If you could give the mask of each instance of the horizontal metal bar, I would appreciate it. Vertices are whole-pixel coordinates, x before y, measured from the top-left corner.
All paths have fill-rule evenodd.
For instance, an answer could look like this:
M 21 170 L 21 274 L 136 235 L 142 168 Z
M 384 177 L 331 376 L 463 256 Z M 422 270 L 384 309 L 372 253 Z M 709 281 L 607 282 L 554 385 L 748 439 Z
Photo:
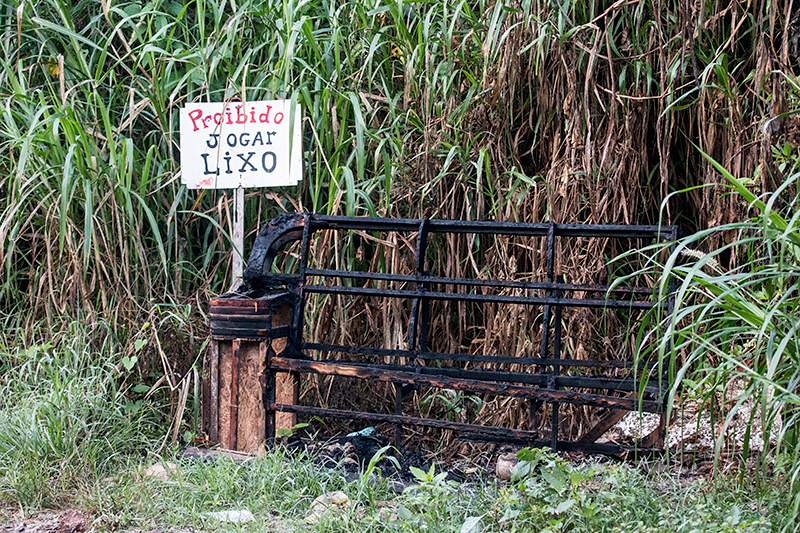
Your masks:
M 631 368 L 635 366 L 632 361 L 615 361 L 564 359 L 529 357 L 495 356 L 446 353 L 377 348 L 358 346 L 341 345 L 318 343 L 301 343 L 301 350 L 316 350 L 320 351 L 389 357 L 405 357 L 424 360 L 440 360 L 502 364 L 541 365 L 551 365 L 556 364 L 567 367 L 608 368 Z M 638 362 L 641 369 L 647 366 L 648 362 Z
M 355 420 L 363 420 L 456 431 L 462 433 L 459 438 L 468 441 L 493 442 L 501 441 L 512 442 L 539 448 L 551 447 L 552 441 L 539 438 L 538 432 L 454 422 L 402 415 L 364 412 L 283 404 L 270 404 L 270 409 L 280 412 L 294 413 L 302 415 Z M 664 451 L 657 448 L 638 448 L 632 446 L 602 443 L 586 443 L 559 440 L 557 444 L 559 450 L 612 455 L 619 455 L 627 452 L 656 453 Z
M 495 383 L 480 380 L 452 378 L 440 375 L 431 376 L 408 372 L 397 371 L 324 361 L 314 361 L 273 357 L 270 361 L 270 371 L 278 370 L 327 375 L 334 375 L 389 382 L 462 390 L 469 392 L 511 397 L 535 399 L 547 402 L 557 402 L 581 405 L 590 405 L 614 409 L 636 410 L 640 409 L 647 412 L 660 412 L 663 406 L 660 401 L 630 399 L 604 395 L 555 390 Z
M 554 376 L 550 373 L 533 373 L 487 370 L 465 369 L 450 367 L 438 367 L 407 365 L 380 364 L 361 362 L 323 361 L 327 363 L 346 366 L 354 366 L 379 370 L 406 372 L 414 374 L 419 374 L 496 382 L 515 383 L 547 387 L 549 379 L 554 378 L 556 387 L 592 389 L 617 390 L 632 392 L 642 391 L 641 381 L 630 378 L 618 378 L 603 376 L 572 376 L 564 375 Z M 661 396 L 661 391 L 658 386 L 658 378 L 649 378 L 643 390 L 648 393 Z
M 650 309 L 657 305 L 650 302 L 595 299 L 583 299 L 556 297 L 534 297 L 499 295 L 467 294 L 416 290 L 400 290 L 320 285 L 305 285 L 305 293 L 384 297 L 407 299 L 418 298 L 424 300 L 458 301 L 518 304 L 525 305 L 548 305 L 570 307 L 607 308 L 640 309 Z
M 626 445 L 603 443 L 588 443 L 577 441 L 569 441 L 557 440 L 557 449 L 560 451 L 575 452 L 581 452 L 591 454 L 616 455 L 620 455 L 624 453 L 660 453 L 665 450 L 658 448 L 645 448 Z M 463 441 L 486 442 L 496 442 L 500 439 L 493 435 L 477 434 L 461 434 L 458 439 Z M 549 439 L 536 439 L 530 442 L 525 442 L 520 439 L 509 438 L 504 440 L 508 442 L 531 446 L 537 448 L 547 448 L 552 446 L 552 441 Z
M 436 276 L 405 275 L 381 273 L 318 269 L 306 269 L 306 276 L 333 277 L 355 279 L 404 282 L 450 284 L 464 286 L 498 287 L 552 290 L 623 293 L 632 294 L 653 295 L 655 290 L 651 287 L 625 287 L 621 286 L 613 287 L 602 285 L 535 282 L 528 282 L 509 280 L 459 278 L 440 277 Z
M 478 425 L 408 416 L 333 409 L 283 404 L 272 404 L 270 408 L 276 411 L 317 416 L 326 416 L 336 418 L 382 421 L 380 422 L 400 423 L 408 425 L 429 427 L 459 431 L 468 431 L 476 433 L 494 434 L 531 441 L 539 437 L 537 432 Z
M 427 222 L 430 233 L 463 233 L 532 236 L 546 237 L 549 223 L 533 223 L 484 221 L 467 221 L 431 219 Z M 625 238 L 668 238 L 672 231 L 672 226 L 643 225 L 604 225 L 554 224 L 555 236 Z M 417 232 L 422 219 L 402 219 L 334 216 L 328 215 L 314 215 L 311 221 L 311 229 L 357 229 L 367 231 L 398 231 Z

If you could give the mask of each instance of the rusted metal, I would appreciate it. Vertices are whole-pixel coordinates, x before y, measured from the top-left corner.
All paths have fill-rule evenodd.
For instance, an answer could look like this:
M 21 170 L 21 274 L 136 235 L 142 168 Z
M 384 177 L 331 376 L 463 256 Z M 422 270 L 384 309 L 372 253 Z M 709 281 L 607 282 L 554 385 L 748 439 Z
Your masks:
M 268 317 L 262 317 L 258 307 L 211 301 L 212 335 L 224 336 L 249 332 L 252 337 L 287 337 L 287 349 L 278 357 L 270 348 L 267 358 L 268 389 L 274 389 L 275 372 L 340 376 L 394 383 L 394 401 L 389 413 L 369 413 L 276 403 L 272 392 L 265 399 L 268 437 L 274 437 L 275 411 L 314 416 L 380 421 L 394 424 L 396 445 L 401 443 L 403 425 L 431 427 L 456 431 L 466 440 L 503 440 L 563 450 L 618 454 L 634 448 L 652 451 L 663 444 L 663 432 L 655 432 L 632 447 L 594 442 L 619 415 L 610 414 L 576 441 L 559 438 L 561 403 L 610 409 L 612 414 L 636 410 L 663 414 L 667 396 L 665 375 L 642 379 L 657 366 L 646 361 L 577 360 L 563 357 L 561 317 L 564 308 L 616 309 L 647 312 L 661 305 L 653 302 L 655 287 L 565 283 L 562 275 L 556 272 L 555 249 L 560 239 L 586 238 L 641 239 L 650 242 L 677 238 L 677 228 L 669 226 L 592 225 L 347 217 L 290 213 L 272 220 L 259 232 L 244 275 L 249 298 L 268 293 L 265 309 L 279 300 L 293 303 L 291 327 L 272 328 Z M 433 301 L 532 306 L 542 308 L 540 357 L 517 357 L 433 352 L 428 349 L 430 306 Z M 431 276 L 424 261 L 432 234 L 500 235 L 545 238 L 546 282 Z M 411 301 L 406 349 L 386 349 L 356 344 L 350 345 L 310 342 L 303 337 L 305 308 L 310 294 L 325 294 Z M 403 415 L 403 397 L 417 386 L 456 390 L 491 396 L 504 396 L 529 400 L 532 420 L 545 404 L 550 406 L 550 429 L 545 432 L 451 422 Z M 370 233 L 398 232 L 416 235 L 415 273 L 406 275 L 309 267 L 310 242 L 316 232 L 354 230 Z M 300 253 L 296 274 L 272 272 L 281 249 L 291 242 L 300 242 Z M 342 361 L 330 354 L 349 354 L 350 358 L 362 356 L 405 358 L 408 364 L 376 364 L 370 360 Z M 520 364 L 527 370 L 520 372 L 485 368 L 485 364 Z M 365 286 L 376 281 L 404 283 L 402 290 Z M 517 295 L 491 294 L 492 289 L 519 289 Z M 569 375 L 569 370 L 588 369 L 600 375 Z M 669 311 L 671 299 L 663 311 Z

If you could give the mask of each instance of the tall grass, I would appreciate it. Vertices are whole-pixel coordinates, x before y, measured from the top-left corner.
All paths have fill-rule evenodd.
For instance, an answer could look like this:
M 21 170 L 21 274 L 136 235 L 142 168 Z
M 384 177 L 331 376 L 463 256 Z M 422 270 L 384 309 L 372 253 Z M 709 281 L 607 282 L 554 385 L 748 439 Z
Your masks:
M 664 267 L 662 289 L 673 283 L 675 287 L 675 307 L 664 321 L 665 331 L 653 348 L 658 350 L 660 363 L 671 368 L 674 382 L 669 405 L 675 405 L 675 399 L 699 398 L 701 412 L 710 415 L 715 464 L 724 451 L 743 461 L 740 481 L 769 488 L 780 487 L 791 494 L 790 516 L 800 515 L 800 440 L 796 431 L 800 413 L 800 297 L 800 197 L 796 191 L 798 173 L 790 173 L 774 193 L 754 194 L 752 181 L 738 178 L 709 156 L 709 161 L 725 179 L 732 196 L 748 203 L 751 216 L 743 221 L 713 227 L 685 237 L 674 245 Z M 745 462 L 753 448 L 758 451 L 756 467 L 749 471 Z M 796 530 L 796 524 L 786 522 L 784 530 Z M 710 242 L 715 243 L 707 252 L 700 252 Z M 735 426 L 746 428 L 743 434 Z M 791 161 L 785 170 L 792 171 Z
M 152 300 L 223 290 L 229 270 L 230 192 L 188 191 L 179 185 L 177 109 L 188 101 L 296 96 L 305 109 L 306 180 L 298 191 L 251 192 L 246 202 L 248 233 L 285 208 L 333 213 L 590 222 L 648 222 L 657 218 L 657 206 L 670 190 L 715 182 L 714 170 L 691 150 L 687 138 L 733 169 L 748 176 L 760 164 L 764 186 L 771 189 L 771 154 L 758 148 L 757 122 L 771 118 L 766 144 L 786 135 L 786 78 L 790 32 L 784 31 L 789 3 L 737 3 L 720 12 L 705 4 L 701 10 L 679 1 L 626 4 L 467 1 L 344 3 L 326 1 L 228 2 L 201 0 L 185 5 L 173 1 L 72 3 L 51 0 L 6 5 L 0 14 L 0 62 L 2 205 L 0 258 L 5 272 L 0 297 L 7 309 L 25 309 L 25 317 L 53 317 L 85 310 L 125 326 Z M 691 227 L 735 220 L 742 207 L 710 187 L 670 207 L 670 218 Z
M 9 325 L 24 332 L 43 319 L 56 330 L 72 320 L 103 321 L 127 344 L 140 340 L 143 323 L 154 324 L 160 301 L 191 308 L 184 323 L 201 322 L 205 298 L 229 287 L 232 196 L 229 191 L 188 191 L 179 184 L 178 107 L 192 101 L 296 97 L 304 108 L 305 180 L 296 190 L 249 191 L 245 204 L 248 241 L 264 222 L 283 210 L 308 210 L 332 214 L 571 222 L 656 223 L 666 200 L 666 220 L 690 231 L 742 220 L 748 205 L 717 184 L 718 172 L 694 149 L 697 145 L 737 176 L 753 176 L 764 193 L 782 186 L 782 174 L 773 147 L 797 144 L 793 39 L 792 0 L 715 3 L 678 0 L 626 2 L 515 0 L 356 1 L 306 0 L 242 1 L 204 0 L 182 3 L 170 0 L 75 2 L 47 0 L 4 4 L 0 10 L 0 224 L 1 304 Z M 543 265 L 530 257 L 535 247 L 452 235 L 428 261 L 443 276 L 506 275 L 519 264 L 519 277 L 540 279 Z M 476 312 L 463 306 L 438 309 L 431 336 L 479 352 L 481 340 L 525 350 L 536 316 Z M 567 356 L 607 357 L 611 329 L 600 312 L 564 317 Z M 598 241 L 559 251 L 559 269 L 573 282 L 608 282 L 604 259 L 617 253 Z M 323 300 L 308 321 L 311 331 L 337 331 L 346 336 L 360 311 L 339 300 Z M 368 310 L 380 344 L 405 343 L 406 310 L 375 305 Z M 337 264 L 357 263 L 361 236 L 348 235 L 314 245 L 315 255 Z M 401 238 L 374 246 L 376 267 L 385 268 Z M 740 260 L 735 252 L 721 257 L 726 267 Z M 506 333 L 505 324 L 520 324 L 518 336 Z M 726 237 L 706 245 L 719 248 L 730 242 Z
M 24 339 L 4 335 L 0 351 L 0 499 L 33 508 L 57 505 L 65 498 L 73 497 L 76 492 L 150 452 L 163 430 L 160 416 L 151 399 L 143 399 L 144 394 L 132 392 L 132 385 L 124 379 L 125 370 L 118 344 L 109 333 L 107 324 L 84 325 L 74 322 L 63 331 L 54 335 L 48 334 L 49 341 L 22 349 Z M 93 345 L 102 347 L 94 352 Z

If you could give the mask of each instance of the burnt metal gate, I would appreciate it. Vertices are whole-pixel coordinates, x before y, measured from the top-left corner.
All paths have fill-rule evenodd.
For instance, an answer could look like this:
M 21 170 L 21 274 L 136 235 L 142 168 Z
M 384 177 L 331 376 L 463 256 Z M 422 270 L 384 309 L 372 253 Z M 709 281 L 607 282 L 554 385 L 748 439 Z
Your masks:
M 293 305 L 291 325 L 273 329 L 269 323 L 260 325 L 271 338 L 287 337 L 287 349 L 278 356 L 268 347 L 264 401 L 267 438 L 275 438 L 275 412 L 391 423 L 396 426 L 395 443 L 400 444 L 402 426 L 423 426 L 456 431 L 462 440 L 503 441 L 568 451 L 619 454 L 630 450 L 655 451 L 663 447 L 664 427 L 663 415 L 668 387 L 666 372 L 652 363 L 635 359 L 630 353 L 618 360 L 577 359 L 564 356 L 561 313 L 568 309 L 586 308 L 646 313 L 661 304 L 668 313 L 672 303 L 654 304 L 654 284 L 613 285 L 568 283 L 556 271 L 558 241 L 573 239 L 604 239 L 649 244 L 678 238 L 675 226 L 609 225 L 587 225 L 422 219 L 388 219 L 300 214 L 284 214 L 265 225 L 258 235 L 244 274 L 245 288 L 235 297 L 259 299 L 259 295 L 285 288 Z M 532 306 L 541 312 L 540 348 L 530 356 L 432 352 L 428 347 L 432 305 L 437 302 Z M 315 294 L 410 301 L 405 349 L 388 349 L 362 344 L 329 344 L 304 339 L 304 321 L 310 296 Z M 431 275 L 425 258 L 430 241 L 439 234 L 464 234 L 539 239 L 543 246 L 530 253 L 544 252 L 545 280 L 539 281 L 447 277 Z M 327 231 L 354 232 L 378 238 L 394 231 L 416 241 L 414 273 L 404 274 L 311 267 L 309 256 L 313 234 Z M 394 412 L 364 412 L 275 402 L 276 373 L 343 376 L 394 383 L 395 393 Z M 529 429 L 509 428 L 403 415 L 403 397 L 419 386 L 460 391 L 469 394 L 522 399 L 529 403 Z M 659 427 L 632 445 L 594 442 L 611 426 L 632 410 L 662 414 Z M 580 435 L 559 435 L 560 410 L 565 403 L 600 409 L 594 426 Z M 215 323 L 212 315 L 212 328 L 247 328 L 247 324 Z M 539 411 L 551 428 L 537 428 L 533 420 Z M 284 266 L 293 263 L 293 273 L 277 272 L 279 258 Z M 293 254 L 288 259 L 282 249 L 293 246 Z M 509 364 L 523 370 L 508 370 Z

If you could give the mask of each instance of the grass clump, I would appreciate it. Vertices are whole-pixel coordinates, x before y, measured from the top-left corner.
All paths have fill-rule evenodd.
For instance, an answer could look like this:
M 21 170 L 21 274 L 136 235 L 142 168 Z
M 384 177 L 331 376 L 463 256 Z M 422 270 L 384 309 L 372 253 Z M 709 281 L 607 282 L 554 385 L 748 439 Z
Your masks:
M 0 352 L 0 498 L 30 508 L 56 506 L 80 489 L 87 481 L 104 477 L 143 454 L 154 443 L 161 422 L 154 408 L 139 401 L 132 401 L 132 394 L 121 375 L 123 367 L 110 335 L 103 324 L 88 327 L 74 322 L 67 330 L 54 336 L 52 341 L 23 348 L 15 346 L 17 339 L 6 336 Z M 93 351 L 87 338 L 96 335 L 107 336 L 98 351 Z
M 774 490 L 773 483 L 790 496 L 791 515 L 800 513 L 800 446 L 796 428 L 800 410 L 800 368 L 797 363 L 800 350 L 800 201 L 796 186 L 800 173 L 789 174 L 775 193 L 754 193 L 753 181 L 736 177 L 709 156 L 709 160 L 727 181 L 733 196 L 747 203 L 751 212 L 747 219 L 697 232 L 675 243 L 665 265 L 662 289 L 673 286 L 675 291 L 675 307 L 664 320 L 663 334 L 659 339 L 653 359 L 670 368 L 674 385 L 668 405 L 678 405 L 687 398 L 697 398 L 702 412 L 709 415 L 713 432 L 715 461 L 725 453 L 747 458 L 753 450 L 757 461 L 756 468 L 746 469 L 744 460 L 738 481 L 746 485 L 759 484 Z M 715 244 L 705 253 L 696 250 L 708 247 L 709 243 Z M 796 529 L 796 524 L 786 523 L 786 530 Z M 745 430 L 736 429 L 743 419 Z

